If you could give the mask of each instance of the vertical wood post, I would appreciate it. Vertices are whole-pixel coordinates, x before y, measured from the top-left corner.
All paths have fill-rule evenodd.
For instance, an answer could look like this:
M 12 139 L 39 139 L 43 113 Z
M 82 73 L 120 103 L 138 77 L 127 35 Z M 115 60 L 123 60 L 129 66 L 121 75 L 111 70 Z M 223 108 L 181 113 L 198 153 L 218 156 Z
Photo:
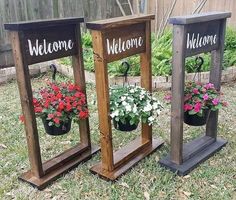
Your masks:
M 151 92 L 152 92 L 152 77 L 151 58 L 151 32 L 150 30 L 151 26 L 151 22 L 147 20 L 146 25 L 145 35 L 146 37 L 146 50 L 145 52 L 140 54 L 140 62 L 141 68 L 140 66 L 141 73 L 140 71 L 141 77 L 141 86 L 147 90 Z M 142 138 L 143 142 L 149 141 L 152 142 L 152 126 L 147 125 L 149 124 L 142 123 Z
M 215 88 L 219 91 L 220 91 L 221 83 L 222 66 L 223 60 L 224 47 L 224 43 L 226 24 L 226 19 L 222 19 L 224 20 L 221 20 L 220 36 L 219 40 L 219 48 L 216 50 L 211 52 L 211 63 L 210 78 L 209 82 L 214 84 Z M 206 125 L 206 135 L 212 137 L 212 138 L 216 138 L 217 137 L 217 133 L 218 115 L 218 111 L 214 112 L 210 112 L 210 115 Z
M 42 164 L 40 150 L 36 120 L 33 106 L 31 102 L 32 102 L 32 91 L 28 66 L 24 61 L 24 57 L 21 44 L 20 39 L 21 41 L 21 32 L 11 32 L 10 34 L 12 45 L 16 71 L 18 86 L 20 95 L 21 103 L 23 114 L 25 118 L 25 129 L 27 141 L 29 158 L 31 167 L 31 170 L 34 176 L 39 178 L 44 175 L 43 174 Z
M 175 26 L 174 24 L 173 33 L 173 59 L 172 64 L 173 68 L 172 75 L 172 86 L 171 91 L 172 89 L 171 112 L 171 159 L 174 163 L 178 164 L 182 164 L 183 154 L 182 156 L 183 150 L 183 120 L 184 90 L 185 65 L 185 52 L 184 50 L 186 45 L 186 41 L 185 34 L 186 36 L 185 26 Z
M 86 100 L 87 102 L 86 86 L 84 70 L 83 56 L 82 47 L 81 43 L 82 43 L 81 37 L 80 24 L 78 24 L 76 29 L 77 31 L 76 38 L 77 36 L 77 47 L 78 51 L 77 55 L 73 56 L 72 55 L 72 60 L 73 72 L 74 76 L 75 84 L 80 86 L 84 94 L 85 94 Z M 80 120 L 79 123 L 80 138 L 81 142 L 82 143 L 86 145 L 91 146 L 90 133 L 89 124 L 89 120 L 87 119 L 83 119 L 85 120 Z
M 110 103 L 109 96 L 109 86 L 107 70 L 107 63 L 105 59 L 104 61 L 104 50 L 103 48 L 105 47 L 104 42 L 103 36 L 101 31 L 97 31 L 93 30 L 92 32 L 93 44 L 94 55 L 95 67 L 96 85 L 97 95 L 97 102 L 99 118 L 99 123 L 100 127 L 99 127 L 101 135 L 100 141 L 101 143 L 101 157 L 102 167 L 106 170 L 110 171 L 114 169 L 113 158 L 112 134 L 111 127 L 110 110 L 109 101 Z

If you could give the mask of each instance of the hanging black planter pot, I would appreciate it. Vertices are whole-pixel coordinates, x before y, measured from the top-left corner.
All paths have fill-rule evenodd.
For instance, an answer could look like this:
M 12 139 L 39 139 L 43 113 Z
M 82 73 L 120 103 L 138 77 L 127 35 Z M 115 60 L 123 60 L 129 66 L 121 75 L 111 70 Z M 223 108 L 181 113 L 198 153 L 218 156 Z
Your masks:
M 185 112 L 184 115 L 184 123 L 185 123 L 191 126 L 200 126 L 205 125 L 207 120 L 210 113 L 210 110 L 209 109 L 205 109 L 204 111 L 203 109 L 203 114 L 202 116 L 194 115 L 189 115 L 188 112 Z
M 57 136 L 65 134 L 69 132 L 71 128 L 71 124 L 72 120 L 71 118 L 68 122 L 62 124 L 58 127 L 54 126 L 56 125 L 50 126 L 48 124 L 48 120 L 47 120 L 43 118 L 42 119 L 42 120 L 46 133 L 50 135 Z
M 120 121 L 118 121 L 118 122 L 113 119 L 113 122 L 115 129 L 122 131 L 131 131 L 135 130 L 138 126 L 138 123 L 137 125 L 135 124 L 131 125 L 129 120 L 126 119 L 126 123 L 124 124 Z

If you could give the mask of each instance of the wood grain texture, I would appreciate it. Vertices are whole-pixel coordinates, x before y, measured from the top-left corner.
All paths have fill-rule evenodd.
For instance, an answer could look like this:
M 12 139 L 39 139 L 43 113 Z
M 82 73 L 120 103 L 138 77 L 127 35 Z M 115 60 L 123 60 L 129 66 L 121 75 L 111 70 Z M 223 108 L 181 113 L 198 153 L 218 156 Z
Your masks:
M 25 56 L 25 55 L 21 53 L 24 52 L 22 48 L 23 48 L 20 42 L 20 33 L 16 32 L 11 32 L 10 35 L 11 35 L 11 39 L 13 50 L 13 54 L 15 62 L 16 68 L 16 73 L 18 86 L 20 95 L 22 111 L 25 119 L 25 129 L 27 141 L 29 158 L 30 162 L 31 170 L 33 175 L 38 178 L 43 176 L 44 173 L 42 167 L 42 163 L 40 149 L 36 119 L 32 102 L 33 98 L 32 97 L 32 91 L 30 79 L 29 70 L 27 65 L 24 60 Z
M 74 81 L 76 85 L 80 86 L 81 89 L 85 95 L 87 101 L 86 85 L 85 78 L 84 68 L 83 55 L 82 44 L 81 35 L 80 24 L 77 24 L 75 30 L 76 39 L 77 43 L 77 51 L 76 49 L 77 55 L 72 56 L 72 64 L 74 77 Z M 79 123 L 80 141 L 81 143 L 90 147 L 91 145 L 90 132 L 89 123 L 89 119 L 83 119 L 85 120 L 80 120 Z
M 226 19 L 222 19 L 220 25 L 220 42 L 219 47 L 216 51 L 212 51 L 211 56 L 211 61 L 210 78 L 209 82 L 213 83 L 215 87 L 218 91 L 220 91 L 221 85 L 221 80 L 222 68 L 224 49 L 225 34 L 226 24 Z M 217 137 L 217 133 L 218 115 L 219 111 L 215 111 L 217 112 L 210 112 L 209 118 L 206 125 L 206 135 L 216 138 Z
M 146 41 L 145 46 L 146 44 L 146 50 L 144 53 L 140 54 L 140 66 L 141 82 L 141 86 L 151 93 L 152 93 L 152 77 L 151 58 L 151 22 L 149 21 L 147 21 L 145 25 L 146 25 L 145 34 Z M 152 125 L 150 126 L 147 124 L 142 123 L 142 136 L 143 142 L 150 141 L 151 143 L 152 139 Z
M 30 30 L 44 28 L 59 26 L 64 26 L 72 24 L 75 25 L 84 22 L 84 18 L 83 17 L 77 18 L 79 17 L 74 17 L 70 18 L 59 19 L 42 20 L 26 21 L 12 23 L 8 23 L 4 24 L 4 28 L 7 30 L 16 31 L 26 30 Z
M 175 25 L 173 29 L 173 51 L 172 49 L 173 54 L 172 67 L 172 86 L 171 91 L 172 89 L 171 112 L 171 160 L 177 164 L 181 164 L 182 162 L 183 131 L 183 120 L 184 90 L 185 68 L 185 58 L 186 36 L 186 26 L 179 26 Z
M 55 180 L 57 179 L 64 174 L 77 166 L 82 162 L 84 162 L 91 158 L 93 154 L 94 154 L 100 149 L 97 147 L 92 145 L 91 148 L 85 151 L 81 152 L 81 154 L 73 159 L 69 160 L 66 164 L 60 166 L 54 170 L 49 172 L 45 175 L 42 177 L 35 177 L 30 170 L 22 174 L 19 178 L 20 180 L 25 181 L 36 187 L 38 188 L 36 189 L 42 190 Z
M 192 157 L 191 157 L 187 160 L 181 164 L 177 164 L 170 159 L 170 155 L 169 155 L 163 159 L 160 160 L 159 163 L 162 166 L 181 176 L 185 176 L 186 175 L 194 169 L 200 164 L 205 161 L 210 157 L 223 148 L 227 143 L 228 142 L 222 139 L 218 138 L 216 138 L 218 139 L 214 142 L 208 145 L 207 146 L 196 154 Z M 192 142 L 185 144 L 189 146 L 186 149 L 184 145 L 184 154 L 186 154 L 191 151 L 193 142 L 195 147 L 197 144 L 195 140 L 191 141 Z M 195 139 L 198 140 L 199 140 L 199 138 Z
M 173 17 L 169 19 L 169 23 L 177 25 L 183 25 L 196 23 L 201 22 L 205 22 L 210 21 L 223 19 L 228 18 L 232 15 L 231 14 L 230 12 L 220 12 L 216 11 L 218 12 L 211 12 L 196 14 L 184 16 L 181 16 Z
M 102 167 L 106 170 L 110 171 L 114 170 L 113 159 L 112 132 L 111 127 L 110 110 L 109 103 L 110 102 L 109 97 L 109 90 L 108 86 L 109 86 L 107 70 L 107 64 L 105 60 L 104 59 L 104 52 L 105 52 L 104 48 L 105 44 L 104 43 L 104 39 L 102 35 L 102 32 L 98 31 L 92 31 L 93 48 L 94 52 L 95 72 L 96 82 L 97 100 L 99 119 L 100 140 L 101 144 L 101 151 Z
M 158 139 L 153 139 L 152 142 L 151 142 L 141 151 L 140 151 L 134 156 L 129 159 L 124 163 L 113 170 L 112 171 L 106 170 L 102 167 L 102 163 L 101 162 L 94 166 L 90 169 L 91 172 L 98 175 L 102 178 L 109 181 L 114 181 L 123 175 L 140 161 L 144 158 L 152 153 L 159 147 L 163 144 L 163 141 Z M 122 151 L 126 150 L 126 154 L 128 154 L 132 153 L 133 149 L 129 148 L 132 146 L 128 144 L 127 147 L 123 147 L 125 148 L 120 151 Z M 115 157 L 121 153 L 118 151 L 115 153 Z M 140 142 L 135 146 L 137 146 L 141 145 L 142 141 L 140 144 Z M 117 162 L 119 163 L 118 159 Z M 121 159 L 123 159 L 122 156 Z
M 87 28 L 94 30 L 100 30 L 113 28 L 118 27 L 127 26 L 132 24 L 145 22 L 150 20 L 154 19 L 155 15 L 147 15 L 139 14 L 141 15 L 136 15 L 120 17 L 112 18 L 104 20 L 95 21 L 86 23 Z

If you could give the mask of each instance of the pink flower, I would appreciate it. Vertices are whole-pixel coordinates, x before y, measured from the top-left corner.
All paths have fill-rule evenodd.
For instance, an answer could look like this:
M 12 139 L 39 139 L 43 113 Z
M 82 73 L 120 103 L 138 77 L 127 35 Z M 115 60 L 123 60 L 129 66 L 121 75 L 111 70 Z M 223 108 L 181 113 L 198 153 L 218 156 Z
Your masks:
M 203 97 L 204 100 L 208 100 L 209 98 L 208 94 L 204 94 Z
M 196 103 L 194 107 L 194 111 L 197 113 L 200 112 L 202 105 L 199 101 L 198 103 Z
M 205 86 L 206 89 L 214 88 L 214 84 L 210 83 L 207 83 Z
M 169 101 L 171 100 L 171 95 L 166 95 L 164 98 L 164 100 Z
M 213 105 L 218 105 L 219 103 L 219 99 L 214 98 L 212 101 Z
M 184 110 L 185 112 L 191 110 L 192 110 L 193 106 L 189 104 L 185 104 L 184 106 Z
M 194 88 L 193 91 L 194 94 L 199 94 L 199 92 L 197 88 Z

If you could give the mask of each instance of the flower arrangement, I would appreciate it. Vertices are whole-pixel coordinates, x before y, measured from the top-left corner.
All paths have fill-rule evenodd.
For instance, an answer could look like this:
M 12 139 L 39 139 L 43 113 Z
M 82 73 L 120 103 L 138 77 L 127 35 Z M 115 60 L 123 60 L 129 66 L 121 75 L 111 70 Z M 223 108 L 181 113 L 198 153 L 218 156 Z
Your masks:
M 150 93 L 144 89 L 139 86 L 130 85 L 126 85 L 124 86 L 115 86 L 111 88 L 110 89 L 110 115 L 112 119 L 118 122 L 120 121 L 121 123 L 125 124 L 127 120 L 128 120 L 131 125 L 135 124 L 137 125 L 140 121 L 140 120 L 144 123 L 148 123 L 148 125 L 152 125 L 153 124 L 155 120 L 155 116 L 158 116 L 163 108 L 159 101 L 156 98 L 152 97 Z
M 223 101 L 222 98 L 222 93 L 221 93 L 215 89 L 214 84 L 211 83 L 203 84 L 199 82 L 195 82 L 191 81 L 192 82 L 188 82 L 185 84 L 184 99 L 184 112 L 186 112 L 190 115 L 196 115 L 201 116 L 203 115 L 203 111 L 209 109 L 207 110 L 214 111 L 219 110 L 223 106 L 227 106 L 227 102 Z
M 80 87 L 70 82 L 58 84 L 56 83 L 48 82 L 47 87 L 39 89 L 38 91 L 34 92 L 33 97 L 33 102 L 34 110 L 37 116 L 47 120 L 49 126 L 54 126 L 58 127 L 62 124 L 66 123 L 73 118 L 77 121 L 83 119 L 88 118 L 88 110 L 86 105 L 86 101 L 85 94 L 81 91 Z

